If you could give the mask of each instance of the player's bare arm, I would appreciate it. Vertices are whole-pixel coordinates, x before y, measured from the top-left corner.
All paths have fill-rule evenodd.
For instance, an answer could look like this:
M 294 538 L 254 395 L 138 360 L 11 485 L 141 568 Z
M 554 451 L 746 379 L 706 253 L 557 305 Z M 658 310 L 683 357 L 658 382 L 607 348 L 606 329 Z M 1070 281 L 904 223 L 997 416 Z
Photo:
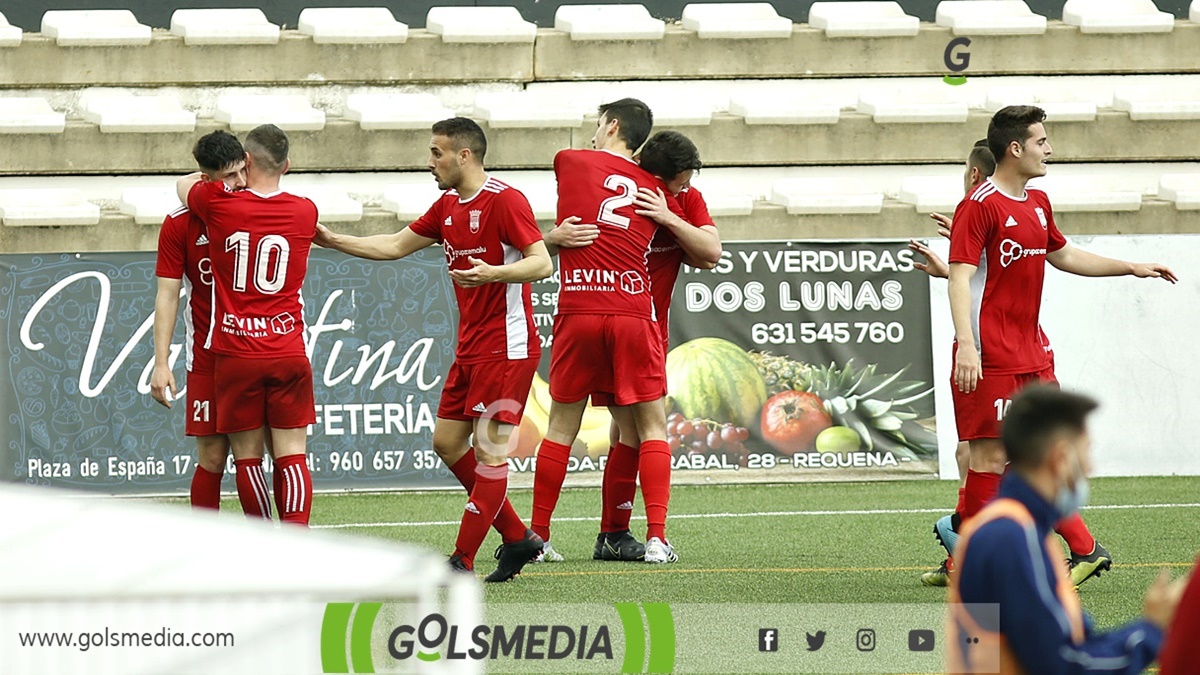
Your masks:
M 1164 265 L 1156 263 L 1135 263 L 1108 258 L 1079 249 L 1069 244 L 1062 248 L 1047 254 L 1047 261 L 1057 269 L 1081 276 L 1094 277 L 1125 276 L 1135 276 L 1139 278 L 1161 278 L 1173 284 L 1178 280 L 1174 272 Z
M 543 235 L 546 248 L 550 256 L 557 256 L 560 248 L 578 248 L 590 245 L 600 236 L 599 227 L 593 223 L 584 223 L 578 216 L 570 216 Z
M 174 376 L 169 365 L 170 348 L 179 305 L 182 279 L 158 277 L 155 307 L 154 332 L 154 368 L 151 381 L 151 394 L 156 401 L 168 408 L 172 407 L 171 400 L 178 390 Z
M 202 172 L 194 172 L 184 176 L 177 180 L 177 196 L 185 206 L 188 202 L 188 195 L 195 184 L 201 182 L 205 176 Z
M 954 384 L 964 393 L 973 392 L 982 376 L 981 359 L 975 344 L 975 339 L 971 323 L 972 302 L 970 282 L 977 270 L 977 266 L 964 263 L 951 263 L 949 270 L 949 295 L 957 345 L 954 372 Z
M 702 269 L 711 269 L 721 260 L 722 247 L 716 227 L 710 225 L 697 228 L 679 216 L 670 209 L 666 195 L 661 189 L 652 190 L 640 188 L 634 203 L 638 215 L 649 217 L 660 225 L 668 228 L 688 257 L 699 264 Z
M 361 237 L 335 233 L 323 225 L 318 223 L 314 243 L 325 248 L 331 248 L 356 257 L 373 260 L 397 260 L 436 243 L 434 239 L 418 235 L 407 227 L 395 233 Z
M 553 264 L 544 242 L 534 242 L 523 250 L 523 259 L 517 262 L 498 266 L 490 265 L 474 257 L 468 257 L 468 261 L 473 267 L 463 270 L 449 270 L 448 274 L 457 286 L 468 288 L 480 286 L 489 283 L 525 283 L 539 280 L 550 276 L 553 272 Z

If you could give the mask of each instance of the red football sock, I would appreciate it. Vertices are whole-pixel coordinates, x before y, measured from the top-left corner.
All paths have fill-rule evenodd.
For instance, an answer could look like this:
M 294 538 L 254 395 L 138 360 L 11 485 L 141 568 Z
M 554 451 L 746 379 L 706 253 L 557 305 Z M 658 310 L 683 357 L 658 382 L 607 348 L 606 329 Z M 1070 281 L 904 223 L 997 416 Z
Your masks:
M 281 474 L 283 501 L 280 517 L 280 521 L 308 527 L 310 518 L 313 489 L 311 475 L 304 454 L 297 454 L 279 458 L 275 464 L 275 471 Z
M 969 470 L 964 490 L 963 507 L 961 514 L 962 520 L 966 521 L 977 513 L 998 494 L 999 486 L 1002 476 L 994 473 Z
M 658 440 L 648 440 L 641 444 L 639 454 L 638 471 L 641 477 L 641 484 L 648 524 L 646 541 L 655 536 L 666 542 L 665 525 L 670 495 L 670 485 L 672 454 L 666 441 Z
M 457 539 L 455 554 L 459 554 L 470 569 L 474 569 L 474 560 L 479 548 L 496 518 L 501 505 L 505 500 L 508 481 L 508 464 L 496 466 L 478 464 L 476 468 L 476 478 L 463 514 Z
M 277 513 L 281 514 L 285 511 L 283 501 L 283 475 L 278 466 L 273 466 L 272 477 L 272 493 Z
M 637 487 L 636 483 L 639 459 L 638 449 L 618 442 L 614 447 L 610 448 L 603 473 L 602 494 L 602 512 L 601 531 L 606 533 L 628 530 Z
M 505 497 L 493 524 L 496 529 L 501 535 L 504 543 L 512 543 L 523 539 L 527 528 L 516 512 L 509 499 Z M 474 448 L 473 447 L 449 468 L 470 495 L 475 487 L 476 479 L 476 467 L 479 466 Z
M 195 509 L 204 509 L 219 510 L 221 484 L 224 473 L 214 473 L 207 470 L 197 463 L 190 487 L 190 494 L 191 506 Z
M 270 497 L 267 490 L 261 459 L 248 458 L 235 461 L 235 480 L 239 499 L 246 517 L 271 520 Z
M 1067 543 L 1072 553 L 1077 555 L 1086 556 L 1093 552 L 1095 545 L 1095 539 L 1084 522 L 1080 514 L 1077 512 L 1061 520 L 1056 526 L 1056 531 Z
M 957 513 L 961 516 L 964 510 L 965 506 L 965 488 L 958 488 L 958 500 L 955 509 L 955 513 Z
M 566 474 L 568 461 L 570 454 L 570 446 L 543 439 L 537 454 L 533 496 L 533 510 L 531 527 L 536 534 L 546 541 L 550 541 L 550 520 L 557 503 Z

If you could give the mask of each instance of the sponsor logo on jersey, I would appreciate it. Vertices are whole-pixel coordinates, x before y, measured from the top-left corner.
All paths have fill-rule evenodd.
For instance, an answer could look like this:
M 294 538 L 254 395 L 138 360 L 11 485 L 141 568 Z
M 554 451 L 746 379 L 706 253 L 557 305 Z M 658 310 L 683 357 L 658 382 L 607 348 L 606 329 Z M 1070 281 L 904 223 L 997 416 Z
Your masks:
M 1013 216 L 1009 215 L 1004 225 L 1006 227 L 1014 227 L 1019 225 Z
M 443 246 L 449 264 L 453 264 L 458 259 L 463 257 L 487 253 L 487 247 L 483 246 L 461 250 L 454 249 L 450 243 L 444 241 Z
M 194 245 L 201 246 L 205 246 L 209 244 L 209 240 L 206 234 L 202 233 L 196 241 Z
M 1035 207 L 1035 211 L 1037 215 L 1041 225 L 1044 230 L 1048 228 L 1048 224 L 1046 216 L 1043 208 L 1039 207 Z
M 451 227 L 453 223 L 452 220 L 452 216 L 447 216 L 444 221 L 444 223 L 443 223 L 445 227 Z
M 486 413 L 487 409 L 485 405 L 481 402 L 475 405 L 472 409 L 473 412 Z
M 481 214 L 481 210 L 471 210 L 469 213 L 469 229 L 472 234 L 478 233 L 480 229 Z
M 620 283 L 621 290 L 628 294 L 633 295 L 643 293 L 646 289 L 645 281 L 642 275 L 632 271 L 622 272 Z
M 1000 262 L 1002 267 L 1006 268 L 1018 259 L 1040 256 L 1046 256 L 1047 250 L 1043 248 L 1024 249 L 1020 243 L 1006 238 L 999 246 L 1000 254 Z

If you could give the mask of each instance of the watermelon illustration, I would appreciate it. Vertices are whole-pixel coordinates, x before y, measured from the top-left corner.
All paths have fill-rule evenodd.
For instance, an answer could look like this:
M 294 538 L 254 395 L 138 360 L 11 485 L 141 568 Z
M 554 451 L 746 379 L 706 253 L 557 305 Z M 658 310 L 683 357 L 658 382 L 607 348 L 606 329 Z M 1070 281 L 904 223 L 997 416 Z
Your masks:
M 669 398 L 668 406 L 690 419 L 695 418 L 727 422 L 747 428 L 757 417 L 767 397 L 766 386 L 755 363 L 744 349 L 727 340 L 716 338 L 697 338 L 677 346 L 667 355 L 666 364 Z

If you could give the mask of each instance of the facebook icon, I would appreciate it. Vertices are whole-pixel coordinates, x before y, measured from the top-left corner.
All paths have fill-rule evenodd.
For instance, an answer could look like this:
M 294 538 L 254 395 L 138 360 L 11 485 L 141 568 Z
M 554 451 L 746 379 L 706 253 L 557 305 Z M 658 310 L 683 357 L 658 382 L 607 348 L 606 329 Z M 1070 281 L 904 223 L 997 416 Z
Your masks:
M 759 630 L 759 648 L 760 652 L 774 652 L 778 651 L 778 630 L 773 628 L 763 628 Z

